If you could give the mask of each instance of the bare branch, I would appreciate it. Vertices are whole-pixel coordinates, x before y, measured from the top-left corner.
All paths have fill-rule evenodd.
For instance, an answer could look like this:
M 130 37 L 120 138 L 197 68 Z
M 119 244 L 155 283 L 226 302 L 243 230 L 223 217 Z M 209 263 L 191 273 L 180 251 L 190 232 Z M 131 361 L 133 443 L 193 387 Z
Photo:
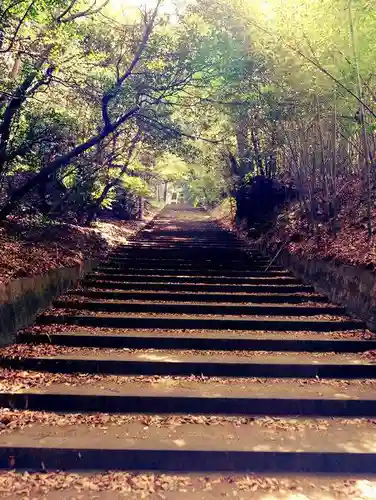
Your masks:
M 61 22 L 61 21 L 66 14 L 68 14 L 77 2 L 79 0 L 72 0 L 70 4 L 68 6 L 56 19 L 56 20 L 58 23 Z
M 55 66 L 51 65 L 50 65 L 41 79 L 37 81 L 35 85 L 31 87 L 28 93 L 29 96 L 34 94 L 40 87 L 47 85 L 51 82 L 55 68 Z
M 112 124 L 110 129 L 104 129 L 99 133 L 78 146 L 74 147 L 68 152 L 58 157 L 41 170 L 35 176 L 30 179 L 20 188 L 15 191 L 8 202 L 3 207 L 0 211 L 0 220 L 3 220 L 7 215 L 11 213 L 16 206 L 19 200 L 23 198 L 30 190 L 39 185 L 51 174 L 58 171 L 64 166 L 69 165 L 72 160 L 98 144 L 110 134 L 118 129 L 123 124 L 135 116 L 139 111 L 139 106 L 135 106 L 125 113 Z
M 136 148 L 142 137 L 142 132 L 140 128 L 138 128 L 136 133 L 133 137 L 124 162 L 120 167 L 121 168 L 120 172 L 117 177 L 108 181 L 102 192 L 94 202 L 90 212 L 89 217 L 87 222 L 90 223 L 94 217 L 96 212 L 106 198 L 111 189 L 119 184 L 123 175 L 125 174 L 132 159 L 133 154 Z M 112 164 L 112 159 L 110 159 L 108 164 Z M 108 166 L 114 166 L 113 164 Z
M 108 112 L 108 106 L 111 100 L 116 96 L 125 80 L 131 76 L 134 69 L 139 62 L 148 42 L 154 26 L 162 0 L 158 0 L 155 8 L 148 22 L 145 27 L 142 39 L 129 66 L 121 76 L 117 78 L 115 86 L 108 92 L 103 95 L 102 102 L 102 117 L 105 129 L 111 126 L 111 121 Z
M 318 62 L 308 56 L 298 48 L 288 43 L 284 42 L 285 46 L 302 57 L 305 60 L 311 64 L 328 77 L 344 90 L 350 95 L 361 105 L 376 119 L 376 113 L 373 112 L 371 108 L 350 89 L 339 80 L 324 67 Z M 258 29 L 263 32 L 271 36 L 274 34 L 268 30 L 252 20 L 248 21 Z
M 36 2 L 36 0 L 32 0 L 31 2 L 25 11 L 24 14 L 20 20 L 12 37 L 7 48 L 6 49 L 2 49 L 1 48 L 0 53 L 5 53 L 11 51 L 16 41 L 17 34 L 18 34 L 20 29 L 32 7 L 33 7 Z
M 105 0 L 99 7 L 95 8 L 96 4 L 96 0 L 94 0 L 94 2 L 86 10 L 78 12 L 64 19 L 63 19 L 61 15 L 59 21 L 61 23 L 68 23 L 80 18 L 93 15 L 100 12 L 109 2 L 111 0 Z M 76 0 L 74 0 L 75 4 Z
M 213 140 L 199 136 L 193 136 L 189 134 L 180 131 L 171 127 L 160 122 L 156 119 L 138 113 L 138 118 L 146 123 L 150 123 L 158 129 L 168 131 L 172 135 L 179 137 L 185 137 L 190 139 L 203 141 L 208 143 L 217 145 L 222 143 L 222 140 Z

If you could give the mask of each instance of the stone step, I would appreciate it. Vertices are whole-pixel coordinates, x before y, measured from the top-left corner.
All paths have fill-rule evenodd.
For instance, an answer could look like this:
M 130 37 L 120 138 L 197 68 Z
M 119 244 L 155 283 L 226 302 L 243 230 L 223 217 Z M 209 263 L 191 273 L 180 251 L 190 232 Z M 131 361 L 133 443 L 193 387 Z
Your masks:
M 212 245 L 210 244 L 220 245 L 225 248 L 233 249 L 234 245 L 237 248 L 243 248 L 242 244 L 235 238 L 227 238 L 226 233 L 220 230 L 216 230 L 215 227 L 208 227 L 199 233 L 194 227 L 193 230 L 181 231 L 176 227 L 171 231 L 166 231 L 155 226 L 146 232 L 141 232 L 137 239 L 137 243 L 142 243 L 144 242 L 148 244 L 151 242 L 166 243 L 173 245 L 194 247 L 198 246 L 202 243 L 205 245 Z
M 150 250 L 155 249 L 162 250 L 173 250 L 178 251 L 182 255 L 192 252 L 204 254 L 210 254 L 214 248 L 218 253 L 229 254 L 237 250 L 241 253 L 244 249 L 244 246 L 234 245 L 232 243 L 226 244 L 222 242 L 208 242 L 204 240 L 198 241 L 195 243 L 191 243 L 178 242 L 166 239 L 158 241 L 137 239 L 137 248 Z
M 252 271 L 244 270 L 240 271 L 204 269 L 196 269 L 188 268 L 183 270 L 175 269 L 167 269 L 163 268 L 159 265 L 155 267 L 144 268 L 130 267 L 111 262 L 100 264 L 95 271 L 110 274 L 117 274 L 125 270 L 127 274 L 152 275 L 156 275 L 160 274 L 174 276 L 181 274 L 185 276 L 203 276 L 201 277 L 214 276 L 243 278 L 247 277 L 252 278 L 268 277 L 270 278 L 281 277 L 291 277 L 290 272 L 282 270 L 272 271 Z
M 341 417 L 354 418 L 365 417 L 376 418 L 376 380 L 348 381 L 346 386 L 342 380 L 323 381 L 295 379 L 287 381 L 278 379 L 259 379 L 255 381 L 251 379 L 224 379 L 221 383 L 212 379 L 200 380 L 189 378 L 177 380 L 161 377 L 150 382 L 142 378 L 118 377 L 115 381 L 110 377 L 103 376 L 95 384 L 75 381 L 74 385 L 53 383 L 48 386 L 21 390 L 17 387 L 15 392 L 0 392 L 0 407 L 20 410 L 39 411 L 50 411 L 66 413 L 74 412 L 140 413 L 170 415 L 188 413 L 194 415 L 280 416 Z
M 172 257 L 161 254 L 157 256 L 152 252 L 149 256 L 133 254 L 133 255 L 113 253 L 107 258 L 111 261 L 117 261 L 126 263 L 147 263 L 151 265 L 157 264 L 161 264 L 164 266 L 165 264 L 190 265 L 197 263 L 198 255 L 190 257 L 189 255 L 177 257 L 172 256 Z M 266 266 L 270 263 L 270 259 L 262 258 L 252 258 L 245 254 L 240 254 L 240 252 L 235 252 L 232 257 L 227 254 L 225 260 L 230 260 L 232 265 L 240 264 L 241 265 L 251 265 L 253 264 L 262 266 Z M 222 254 L 212 254 L 209 256 L 200 256 L 200 265 L 212 265 L 223 264 L 224 258 Z
M 108 265 L 119 266 L 125 269 L 131 268 L 140 269 L 153 269 L 158 268 L 170 271 L 175 271 L 180 272 L 186 270 L 196 270 L 205 273 L 206 270 L 216 270 L 222 272 L 227 269 L 231 272 L 237 271 L 241 275 L 247 271 L 264 272 L 269 264 L 256 263 L 252 262 L 237 265 L 237 263 L 224 259 L 221 264 L 213 262 L 207 262 L 203 261 L 197 257 L 197 259 L 190 261 L 185 260 L 181 262 L 174 261 L 166 262 L 161 259 L 157 261 L 143 261 L 134 259 L 127 261 L 115 259 L 109 259 L 101 263 L 101 265 Z M 283 269 L 274 265 L 266 270 L 279 271 Z
M 244 294 L 238 293 L 234 294 L 224 293 L 190 293 L 154 291 L 149 292 L 145 291 L 107 290 L 93 290 L 77 289 L 67 291 L 68 295 L 96 299 L 149 301 L 184 302 L 245 303 L 281 303 L 298 304 L 308 302 L 314 302 L 320 304 L 328 304 L 328 298 L 315 294 L 280 294 L 276 293 L 272 294 Z
M 299 293 L 303 292 L 310 293 L 314 293 L 314 287 L 307 285 L 246 285 L 204 284 L 180 283 L 149 283 L 146 276 L 143 281 L 126 283 L 122 281 L 118 281 L 90 279 L 84 279 L 82 282 L 83 286 L 94 288 L 111 289 L 138 290 L 166 290 L 177 291 L 200 292 L 204 293 L 209 292 L 232 293 Z
M 281 334 L 270 332 L 262 336 L 249 333 L 235 333 L 227 331 L 218 333 L 208 331 L 195 333 L 183 331 L 159 332 L 157 336 L 150 330 L 136 330 L 129 332 L 120 329 L 116 333 L 96 332 L 93 328 L 92 332 L 67 331 L 59 332 L 57 328 L 56 333 L 21 333 L 16 340 L 20 343 L 39 344 L 37 343 L 52 344 L 64 346 L 145 349 L 221 350 L 226 351 L 240 350 L 253 351 L 318 352 L 364 352 L 376 349 L 376 340 L 342 339 L 332 339 L 320 336 L 307 333 L 294 337 L 292 332 Z
M 376 378 L 376 365 L 358 355 L 352 354 L 327 354 L 323 355 L 306 353 L 301 353 L 297 356 L 286 353 L 261 353 L 254 351 L 251 356 L 246 356 L 240 352 L 220 352 L 200 354 L 194 354 L 184 351 L 168 351 L 147 349 L 133 352 L 111 349 L 91 350 L 83 348 L 70 352 L 59 354 L 55 346 L 51 346 L 50 355 L 39 355 L 39 351 L 30 349 L 28 354 L 21 357 L 1 356 L 1 364 L 4 368 L 28 370 L 47 371 L 55 373 L 93 373 L 127 375 L 153 375 L 188 376 L 192 375 L 214 377 L 254 377 L 277 378 L 324 378 L 351 379 Z M 45 348 L 44 352 L 49 353 Z
M 270 262 L 270 258 L 250 251 L 242 248 L 220 249 L 215 253 L 213 253 L 212 249 L 199 248 L 186 249 L 178 247 L 172 248 L 165 248 L 158 246 L 158 250 L 156 253 L 156 247 L 144 248 L 138 245 L 134 247 L 125 247 L 118 251 L 114 251 L 109 254 L 109 257 L 132 258 L 158 259 L 158 256 L 168 259 L 176 259 L 177 261 L 186 259 L 190 260 L 194 260 L 198 257 L 205 260 L 215 259 L 218 260 L 222 257 L 238 259 L 246 259 L 250 261 L 257 261 Z
M 325 314 L 335 316 L 344 314 L 345 310 L 343 307 L 323 306 L 272 305 L 250 305 L 204 304 L 158 303 L 149 303 L 135 302 L 129 303 L 122 301 L 96 301 L 92 299 L 85 301 L 62 299 L 55 300 L 53 304 L 55 308 L 61 308 L 96 311 L 121 312 L 131 312 L 177 314 L 208 315 L 237 315 L 286 316 L 313 316 Z
M 222 252 L 218 253 L 218 254 L 211 252 L 206 255 L 200 252 L 192 253 L 176 252 L 167 254 L 166 252 L 158 252 L 157 256 L 155 251 L 145 252 L 141 252 L 136 249 L 134 252 L 127 251 L 119 252 L 112 252 L 108 257 L 109 260 L 116 259 L 127 261 L 146 261 L 155 264 L 168 262 L 179 263 L 196 263 L 198 256 L 201 262 L 208 264 L 213 263 L 223 263 L 223 257 Z M 248 264 L 257 263 L 263 265 L 268 265 L 271 259 L 260 256 L 253 256 L 238 250 L 231 253 L 227 252 L 225 253 L 225 257 L 235 263 L 244 263 Z
M 342 331 L 358 329 L 363 327 L 363 323 L 350 319 L 346 319 L 342 321 L 326 320 L 285 319 L 269 317 L 260 317 L 256 319 L 222 318 L 209 318 L 169 315 L 144 316 L 140 317 L 128 315 L 99 313 L 95 315 L 66 313 L 58 315 L 50 314 L 41 315 L 37 319 L 37 324 L 58 324 L 77 325 L 93 327 L 123 328 L 182 329 L 246 330 L 305 331 Z
M 273 285 L 298 285 L 302 282 L 292 277 L 247 277 L 193 276 L 185 276 L 183 271 L 172 276 L 160 274 L 156 275 L 151 273 L 146 276 L 141 274 L 115 273 L 100 272 L 96 271 L 87 275 L 87 279 L 92 280 L 103 280 L 116 281 L 133 282 L 164 283 L 183 283 L 181 282 L 188 283 L 230 284 Z
M 192 500 L 215 500 L 235 497 L 240 499 L 265 500 L 283 499 L 306 500 L 371 499 L 376 490 L 376 479 L 370 474 L 354 475 L 356 474 L 339 475 L 293 473 L 275 474 L 251 474 L 243 473 L 209 472 L 205 474 L 172 472 L 168 473 L 127 471 L 89 473 L 52 472 L 48 474 L 32 473 L 26 475 L 21 471 L 14 473 L 4 473 L 6 481 L 6 490 L 9 495 L 3 500 L 13 500 L 20 489 L 29 493 L 32 498 L 38 498 L 39 491 L 44 491 L 43 500 L 61 500 L 61 494 L 65 500 L 125 500 L 136 500 L 140 498 L 174 500 L 182 498 Z
M 96 470 L 129 470 L 171 472 L 218 472 L 283 473 L 348 474 L 376 474 L 376 455 L 373 444 L 376 438 L 376 426 L 364 420 L 355 422 L 331 419 L 326 421 L 284 419 L 279 426 L 261 419 L 235 426 L 230 421 L 219 425 L 208 425 L 188 422 L 171 429 L 155 425 L 145 426 L 141 415 L 139 420 L 120 425 L 106 427 L 79 425 L 56 426 L 37 424 L 13 431 L 11 435 L 0 435 L 0 469 L 89 471 Z
M 217 270 L 228 270 L 232 271 L 237 270 L 238 272 L 247 271 L 266 271 L 267 265 L 249 262 L 241 263 L 232 262 L 231 259 L 227 259 L 224 257 L 222 262 L 214 262 L 209 264 L 201 261 L 198 257 L 195 262 L 189 262 L 179 263 L 175 261 L 154 263 L 160 267 L 167 269 L 182 270 L 187 269 L 204 270 L 208 269 Z M 125 267 L 140 268 L 152 268 L 153 264 L 149 261 L 124 260 L 113 258 L 105 261 L 106 263 L 125 266 Z M 267 268 L 276 271 L 281 269 L 279 266 L 273 265 Z

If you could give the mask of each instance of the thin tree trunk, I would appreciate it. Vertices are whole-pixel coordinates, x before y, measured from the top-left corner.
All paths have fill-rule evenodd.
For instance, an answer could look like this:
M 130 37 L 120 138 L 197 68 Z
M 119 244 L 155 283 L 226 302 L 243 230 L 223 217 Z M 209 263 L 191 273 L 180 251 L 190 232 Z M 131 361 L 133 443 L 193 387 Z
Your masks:
M 372 185 L 371 183 L 372 167 L 369 156 L 369 150 L 365 119 L 365 112 L 368 106 L 364 105 L 362 83 L 360 75 L 359 63 L 357 49 L 352 11 L 352 1 L 349 0 L 348 8 L 350 29 L 351 41 L 357 77 L 357 97 L 360 104 L 361 133 L 363 145 L 364 158 L 366 181 L 366 195 L 367 199 L 366 203 L 367 211 L 367 227 L 369 240 L 372 236 L 373 231 L 372 222 Z
M 140 196 L 139 199 L 138 216 L 138 220 L 142 221 L 144 217 L 144 197 Z
M 130 162 L 132 158 L 133 153 L 141 137 L 141 131 L 139 128 L 132 140 L 123 166 L 117 178 L 110 180 L 106 185 L 103 190 L 101 194 L 93 203 L 90 209 L 86 224 L 89 225 L 93 221 L 111 189 L 117 185 L 120 181 L 122 176 L 125 174 Z
M 31 87 L 43 65 L 46 61 L 52 49 L 50 44 L 43 53 L 36 64 L 35 69 L 28 74 L 23 81 L 15 91 L 13 96 L 7 104 L 4 112 L 0 126 L 0 174 L 2 173 L 8 160 L 7 154 L 7 150 L 10 137 L 13 120 L 27 98 L 27 91 L 32 91 Z M 42 77 L 41 82 L 44 81 Z
M 258 169 L 258 174 L 264 176 L 265 174 L 263 167 L 263 164 L 260 152 L 259 143 L 257 135 L 253 128 L 251 130 L 251 137 L 254 151 L 256 158 L 256 162 Z
M 237 149 L 240 167 L 241 169 L 241 175 L 245 175 L 248 169 L 246 161 L 249 154 L 248 134 L 249 128 L 249 119 L 247 111 L 243 111 L 235 126 L 235 133 L 237 144 Z

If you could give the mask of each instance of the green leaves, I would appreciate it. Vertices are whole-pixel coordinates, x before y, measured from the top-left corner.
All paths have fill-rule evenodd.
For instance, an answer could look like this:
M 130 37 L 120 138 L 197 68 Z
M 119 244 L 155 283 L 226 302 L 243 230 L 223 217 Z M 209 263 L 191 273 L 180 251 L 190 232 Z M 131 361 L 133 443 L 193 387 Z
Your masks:
M 152 193 L 148 185 L 144 180 L 139 177 L 135 177 L 127 175 L 124 175 L 121 180 L 121 184 L 126 191 L 134 195 L 142 197 L 150 197 Z

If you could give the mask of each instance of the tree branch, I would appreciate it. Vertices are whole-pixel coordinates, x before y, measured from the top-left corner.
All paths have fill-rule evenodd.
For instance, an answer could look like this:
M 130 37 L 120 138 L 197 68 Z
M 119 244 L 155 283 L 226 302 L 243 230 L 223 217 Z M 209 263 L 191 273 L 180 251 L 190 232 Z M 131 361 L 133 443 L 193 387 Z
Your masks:
M 19 200 L 20 200 L 32 189 L 47 179 L 49 175 L 57 171 L 64 166 L 68 165 L 73 159 L 80 155 L 99 143 L 123 124 L 137 114 L 139 110 L 139 106 L 135 106 L 118 119 L 115 123 L 112 124 L 110 129 L 104 129 L 98 134 L 92 137 L 85 142 L 75 147 L 65 154 L 60 156 L 43 168 L 40 172 L 30 179 L 20 188 L 15 191 L 9 200 L 0 211 L 0 220 L 2 220 L 14 210 Z
M 360 104 L 376 119 L 376 115 L 369 106 L 352 91 L 325 68 L 321 64 L 305 54 L 298 48 L 280 39 L 280 41 L 284 43 L 286 47 L 299 55 L 305 60 L 311 64 L 315 67 L 321 72 L 327 76 L 356 100 Z M 249 20 L 250 24 L 270 36 L 274 36 L 274 34 L 267 29 L 262 27 L 257 23 L 255 21 Z
M 56 18 L 56 22 L 60 23 L 63 17 L 71 11 L 71 10 L 77 2 L 79 0 L 72 0 L 71 2 L 65 10 Z
M 111 127 L 111 122 L 108 111 L 108 106 L 110 102 L 118 93 L 125 80 L 131 76 L 134 69 L 139 62 L 148 42 L 154 26 L 162 0 L 158 0 L 150 19 L 147 23 L 144 31 L 142 39 L 131 62 L 125 72 L 119 77 L 117 79 L 115 86 L 108 92 L 103 95 L 102 102 L 102 117 L 105 129 Z
M 10 51 L 13 47 L 15 43 L 17 35 L 30 10 L 36 2 L 36 0 L 32 0 L 18 24 L 11 40 L 9 43 L 9 45 L 6 49 L 2 49 L 1 48 L 0 53 L 5 53 Z
M 77 1 L 78 0 L 72 0 L 72 1 L 67 11 L 60 15 L 57 21 L 59 23 L 68 23 L 80 18 L 93 15 L 99 12 L 108 4 L 110 0 L 105 0 L 100 6 L 95 9 L 94 8 L 96 5 L 96 0 L 88 7 L 88 9 L 76 13 L 71 15 L 65 19 L 63 18 L 73 7 Z
M 223 143 L 222 139 L 219 141 L 213 140 L 199 136 L 193 136 L 163 124 L 156 119 L 138 113 L 138 118 L 146 123 L 150 122 L 153 125 L 160 130 L 165 130 L 169 132 L 173 135 L 180 137 L 184 137 L 195 140 L 200 140 L 208 143 L 217 145 Z

